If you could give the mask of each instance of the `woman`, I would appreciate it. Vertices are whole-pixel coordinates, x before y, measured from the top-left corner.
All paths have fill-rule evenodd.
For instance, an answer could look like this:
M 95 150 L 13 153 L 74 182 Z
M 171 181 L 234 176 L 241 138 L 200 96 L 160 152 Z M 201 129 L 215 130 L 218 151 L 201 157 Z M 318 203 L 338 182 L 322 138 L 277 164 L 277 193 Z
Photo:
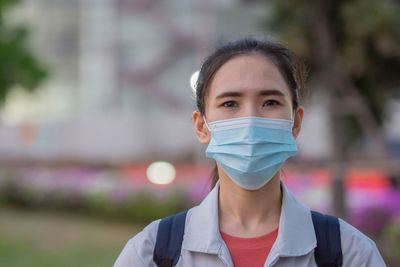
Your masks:
M 295 64 L 289 51 L 278 44 L 252 39 L 242 39 L 219 48 L 205 60 L 202 66 L 197 84 L 196 97 L 197 109 L 192 115 L 194 132 L 201 144 L 208 144 L 206 156 L 216 160 L 216 169 L 213 175 L 214 185 L 213 189 L 200 205 L 188 210 L 184 225 L 184 234 L 177 266 L 317 266 L 315 252 L 317 241 L 313 221 L 309 208 L 298 202 L 280 179 L 280 168 L 286 159 L 296 154 L 297 150 L 295 141 L 301 129 L 304 111 L 298 102 L 299 91 L 302 87 L 303 75 L 300 68 Z M 339 218 L 340 234 L 343 266 L 386 266 L 373 241 Z M 157 266 L 152 259 L 160 220 L 152 223 L 128 242 L 114 266 Z

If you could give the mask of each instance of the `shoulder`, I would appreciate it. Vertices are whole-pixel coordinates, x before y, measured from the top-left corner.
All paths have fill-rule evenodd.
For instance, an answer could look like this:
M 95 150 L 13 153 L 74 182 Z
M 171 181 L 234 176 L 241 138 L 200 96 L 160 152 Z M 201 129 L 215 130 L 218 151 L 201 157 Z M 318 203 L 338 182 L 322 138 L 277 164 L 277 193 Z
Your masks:
M 373 240 L 369 238 L 350 224 L 339 218 L 340 229 L 341 235 L 341 243 L 343 255 L 343 266 L 381 266 L 386 266 Z
M 157 233 L 158 227 L 160 220 L 156 220 L 148 225 L 140 232 L 128 241 L 119 256 L 114 265 L 114 267 L 138 266 L 140 262 L 140 266 L 149 266 L 153 261 L 153 255 L 154 247 L 156 240 Z

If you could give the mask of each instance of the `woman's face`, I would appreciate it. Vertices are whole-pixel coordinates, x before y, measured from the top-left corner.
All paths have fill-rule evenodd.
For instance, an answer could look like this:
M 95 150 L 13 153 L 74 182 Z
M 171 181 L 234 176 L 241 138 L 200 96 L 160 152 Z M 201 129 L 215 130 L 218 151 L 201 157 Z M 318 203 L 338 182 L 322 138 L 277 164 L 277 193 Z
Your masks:
M 216 72 L 208 90 L 205 101 L 205 115 L 207 122 L 211 122 L 220 120 L 251 116 L 282 119 L 290 120 L 295 119 L 293 135 L 296 137 L 300 128 L 303 112 L 303 108 L 298 108 L 294 114 L 293 110 L 292 101 L 292 96 L 287 84 L 277 68 L 269 59 L 262 55 L 257 54 L 253 55 L 242 55 L 229 60 Z M 209 142 L 210 136 L 206 128 L 199 112 L 195 111 L 193 115 L 193 120 L 195 132 L 200 142 L 205 144 Z M 295 131 L 297 121 L 298 130 Z

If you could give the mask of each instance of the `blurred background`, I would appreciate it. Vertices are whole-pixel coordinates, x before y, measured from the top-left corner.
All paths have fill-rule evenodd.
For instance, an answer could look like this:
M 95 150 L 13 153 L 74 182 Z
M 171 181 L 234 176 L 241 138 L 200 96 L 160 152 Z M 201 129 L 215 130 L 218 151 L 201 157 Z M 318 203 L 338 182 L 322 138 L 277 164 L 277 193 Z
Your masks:
M 301 134 L 298 140 L 299 153 L 285 165 L 282 179 L 301 201 L 318 211 L 331 213 L 344 218 L 375 241 L 388 266 L 400 266 L 400 2 L 395 0 L 308 1 L 278 0 L 274 1 L 206 0 L 200 1 L 110 0 L 1 0 L 0 5 L 0 256 L 3 266 L 109 266 L 113 264 L 126 242 L 150 221 L 181 211 L 199 203 L 210 190 L 209 176 L 214 162 L 205 159 L 204 146 L 199 145 L 192 131 L 191 114 L 195 107 L 190 79 L 200 67 L 203 59 L 219 43 L 244 37 L 270 38 L 286 45 L 307 63 L 309 75 L 302 102 L 306 110 Z

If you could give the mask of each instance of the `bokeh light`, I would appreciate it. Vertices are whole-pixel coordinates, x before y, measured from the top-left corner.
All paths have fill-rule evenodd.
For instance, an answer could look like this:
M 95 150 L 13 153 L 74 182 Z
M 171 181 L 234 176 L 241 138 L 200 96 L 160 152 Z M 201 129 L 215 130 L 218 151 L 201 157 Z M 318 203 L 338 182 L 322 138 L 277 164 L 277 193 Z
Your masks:
M 190 80 L 190 85 L 192 89 L 194 96 L 196 92 L 196 86 L 199 75 L 199 70 L 196 71 L 191 75 Z
M 166 185 L 171 183 L 175 180 L 176 173 L 175 169 L 173 165 L 167 162 L 161 161 L 157 161 L 159 162 L 154 162 L 150 164 L 146 171 L 147 177 L 152 183 L 162 185 Z

